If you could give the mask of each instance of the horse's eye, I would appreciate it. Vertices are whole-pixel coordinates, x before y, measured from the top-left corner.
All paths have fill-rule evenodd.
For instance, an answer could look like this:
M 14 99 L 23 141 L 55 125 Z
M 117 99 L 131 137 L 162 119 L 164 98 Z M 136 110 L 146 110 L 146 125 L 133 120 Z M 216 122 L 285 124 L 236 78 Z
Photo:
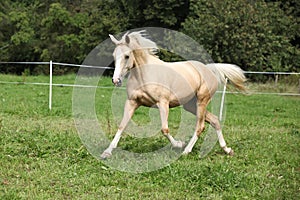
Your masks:
M 125 59 L 128 60 L 129 59 L 129 55 L 125 55 Z

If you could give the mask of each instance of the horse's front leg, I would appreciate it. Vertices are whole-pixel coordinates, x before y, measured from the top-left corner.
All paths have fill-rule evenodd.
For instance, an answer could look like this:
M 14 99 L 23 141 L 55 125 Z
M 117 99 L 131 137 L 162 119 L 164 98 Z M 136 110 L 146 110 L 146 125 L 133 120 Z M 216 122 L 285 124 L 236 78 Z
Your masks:
M 123 132 L 127 125 L 133 115 L 134 111 L 140 106 L 133 100 L 127 100 L 125 104 L 123 118 L 120 124 L 117 132 L 109 146 L 101 155 L 101 159 L 105 159 L 111 156 L 112 154 L 113 149 L 115 149 L 121 137 L 122 132 Z
M 159 109 L 160 113 L 161 123 L 162 127 L 161 129 L 162 133 L 166 136 L 172 145 L 174 147 L 178 148 L 182 148 L 186 145 L 185 144 L 184 142 L 175 140 L 169 132 L 168 123 L 169 106 L 169 102 L 167 101 L 162 101 L 157 104 L 157 105 Z

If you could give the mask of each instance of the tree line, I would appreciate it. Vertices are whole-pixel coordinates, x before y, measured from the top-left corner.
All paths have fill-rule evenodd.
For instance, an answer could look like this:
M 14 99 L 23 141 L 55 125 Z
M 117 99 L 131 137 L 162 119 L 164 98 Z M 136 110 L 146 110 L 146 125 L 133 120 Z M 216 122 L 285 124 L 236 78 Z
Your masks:
M 234 63 L 240 66 L 245 70 L 260 71 L 299 71 L 300 62 L 299 35 L 300 4 L 298 0 L 281 1 L 277 0 L 179 0 L 115 0 L 2 0 L 0 4 L 0 61 L 46 61 L 53 60 L 57 62 L 76 63 L 82 63 L 87 54 L 110 35 L 135 28 L 152 26 L 167 28 L 185 33 L 204 46 L 215 62 L 221 62 Z M 0 72 L 13 73 L 21 73 L 24 69 L 13 65 L 8 66 L 0 65 Z M 36 74 L 47 73 L 47 68 L 40 66 L 28 66 L 30 73 Z M 73 69 L 61 68 L 56 70 L 56 74 L 64 74 Z M 171 60 L 170 56 L 162 55 L 166 61 Z

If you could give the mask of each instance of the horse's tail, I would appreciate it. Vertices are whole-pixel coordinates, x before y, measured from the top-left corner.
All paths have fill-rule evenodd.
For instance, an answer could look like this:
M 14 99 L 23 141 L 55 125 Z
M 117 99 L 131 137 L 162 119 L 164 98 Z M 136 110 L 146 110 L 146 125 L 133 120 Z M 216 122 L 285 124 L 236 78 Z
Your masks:
M 232 64 L 217 63 L 214 63 L 210 64 L 205 65 L 217 76 L 218 80 L 224 83 L 226 82 L 226 78 L 228 78 L 233 85 L 238 89 L 242 91 L 246 91 L 245 85 L 244 84 L 246 80 L 246 78 L 243 71 L 240 67 L 237 66 Z

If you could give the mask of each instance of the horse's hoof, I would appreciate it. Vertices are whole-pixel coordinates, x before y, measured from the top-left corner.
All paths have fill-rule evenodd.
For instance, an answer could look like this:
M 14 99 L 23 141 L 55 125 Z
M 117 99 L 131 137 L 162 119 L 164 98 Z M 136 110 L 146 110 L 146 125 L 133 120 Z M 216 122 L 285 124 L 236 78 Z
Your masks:
M 234 155 L 234 153 L 233 149 L 230 148 L 225 146 L 224 148 L 223 146 L 223 149 L 227 155 L 232 156 Z
M 185 148 L 187 145 L 187 143 L 185 142 L 181 142 L 181 148 Z
M 176 146 L 174 147 L 179 148 L 185 148 L 187 144 L 186 143 L 182 141 L 178 141 Z
M 185 142 L 181 141 L 177 141 L 173 143 L 172 144 L 173 149 L 174 148 L 178 148 L 181 149 L 185 148 L 186 144 Z
M 234 156 L 234 150 L 233 152 L 232 148 L 228 154 L 230 156 Z
M 112 154 L 108 152 L 103 152 L 100 157 L 103 161 L 104 160 L 112 156 Z
M 182 153 L 183 156 L 185 156 L 189 154 L 191 152 L 189 151 L 184 150 Z

